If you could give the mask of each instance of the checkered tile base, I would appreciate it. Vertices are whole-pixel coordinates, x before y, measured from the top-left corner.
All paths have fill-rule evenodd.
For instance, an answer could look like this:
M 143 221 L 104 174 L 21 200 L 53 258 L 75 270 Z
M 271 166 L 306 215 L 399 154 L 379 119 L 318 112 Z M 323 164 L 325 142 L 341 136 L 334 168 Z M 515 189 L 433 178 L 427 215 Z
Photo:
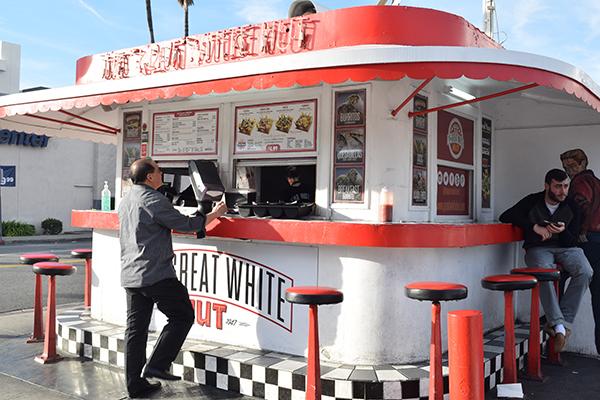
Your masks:
M 247 395 L 272 400 L 303 400 L 305 395 L 306 373 L 306 358 L 298 356 L 188 339 L 173 364 L 173 373 L 182 376 L 185 380 Z M 428 399 L 428 365 L 352 365 L 321 362 L 322 399 L 329 400 L 378 399 Z M 62 311 L 57 318 L 58 350 L 119 367 L 124 367 L 124 328 L 91 319 L 85 308 Z M 487 334 L 484 338 L 485 385 L 487 390 L 495 387 L 502 379 L 502 364 L 504 337 L 502 329 Z M 528 344 L 528 325 L 521 325 L 516 328 L 516 351 L 519 362 L 519 368 L 523 368 Z M 443 366 L 445 399 L 448 399 L 448 375 L 447 358 L 444 354 Z M 149 355 L 158 336 L 150 333 L 147 351 Z M 542 342 L 547 341 L 547 334 L 542 334 Z

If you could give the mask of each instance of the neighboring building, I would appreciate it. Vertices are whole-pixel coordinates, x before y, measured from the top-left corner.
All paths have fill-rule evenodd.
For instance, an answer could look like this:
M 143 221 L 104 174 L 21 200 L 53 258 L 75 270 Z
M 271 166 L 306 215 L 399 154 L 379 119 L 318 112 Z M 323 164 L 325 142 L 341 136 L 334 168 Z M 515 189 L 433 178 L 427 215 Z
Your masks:
M 2 120 L 0 124 L 0 166 L 4 173 L 4 181 L 0 183 L 2 200 L 1 218 L 5 221 L 15 220 L 32 224 L 40 231 L 41 220 L 51 217 L 63 221 L 63 230 L 71 230 L 71 209 L 81 209 L 100 208 L 100 194 L 104 180 L 108 181 L 114 194 L 116 146 L 86 141 L 44 136 L 35 126 L 35 119 L 28 125 L 21 124 L 17 130 L 7 130 L 6 121 Z M 20 66 L 20 45 L 0 41 L 0 95 L 19 92 Z

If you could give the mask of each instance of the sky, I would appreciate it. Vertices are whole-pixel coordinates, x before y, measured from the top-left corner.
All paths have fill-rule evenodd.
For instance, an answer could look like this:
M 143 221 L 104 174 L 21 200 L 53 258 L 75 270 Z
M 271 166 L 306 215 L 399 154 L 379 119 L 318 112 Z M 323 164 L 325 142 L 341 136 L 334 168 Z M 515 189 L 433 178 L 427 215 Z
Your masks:
M 144 0 L 34 0 L 22 1 L 0 0 L 0 40 L 21 44 L 21 89 L 39 86 L 60 87 L 74 84 L 76 60 L 83 56 L 147 44 L 149 39 Z M 580 67 L 600 84 L 600 0 L 496 0 L 497 15 L 500 40 L 506 49 L 529 52 L 553 57 Z M 292 0 L 196 0 L 196 4 L 190 7 L 190 34 L 196 34 L 287 17 L 287 10 Z M 152 0 L 152 8 L 156 41 L 167 40 L 183 36 L 183 11 L 177 0 Z M 402 0 L 401 5 L 432 8 L 460 15 L 478 27 L 482 26 L 482 0 Z M 320 0 L 319 4 L 331 9 L 376 4 L 377 0 Z

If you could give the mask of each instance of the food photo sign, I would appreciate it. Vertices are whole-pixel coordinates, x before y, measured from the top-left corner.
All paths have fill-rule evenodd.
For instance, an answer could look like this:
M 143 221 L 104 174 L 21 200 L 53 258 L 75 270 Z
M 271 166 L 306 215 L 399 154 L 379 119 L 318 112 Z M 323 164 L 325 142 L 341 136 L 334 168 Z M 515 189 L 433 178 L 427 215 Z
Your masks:
M 316 150 L 317 99 L 235 107 L 235 154 L 277 153 L 284 152 L 304 152 Z

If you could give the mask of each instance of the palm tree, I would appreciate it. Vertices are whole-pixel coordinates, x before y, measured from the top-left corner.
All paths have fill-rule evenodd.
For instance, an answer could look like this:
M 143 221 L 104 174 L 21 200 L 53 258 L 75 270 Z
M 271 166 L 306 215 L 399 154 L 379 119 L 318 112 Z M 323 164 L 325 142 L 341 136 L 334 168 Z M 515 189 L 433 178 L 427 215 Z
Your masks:
M 183 7 L 184 11 L 184 37 L 185 37 L 189 36 L 189 32 L 188 11 L 188 6 L 194 5 L 194 0 L 178 0 L 179 4 Z
M 151 6 L 151 0 L 146 0 L 146 10 L 148 27 L 150 35 L 150 39 L 151 43 L 155 43 L 152 15 Z

